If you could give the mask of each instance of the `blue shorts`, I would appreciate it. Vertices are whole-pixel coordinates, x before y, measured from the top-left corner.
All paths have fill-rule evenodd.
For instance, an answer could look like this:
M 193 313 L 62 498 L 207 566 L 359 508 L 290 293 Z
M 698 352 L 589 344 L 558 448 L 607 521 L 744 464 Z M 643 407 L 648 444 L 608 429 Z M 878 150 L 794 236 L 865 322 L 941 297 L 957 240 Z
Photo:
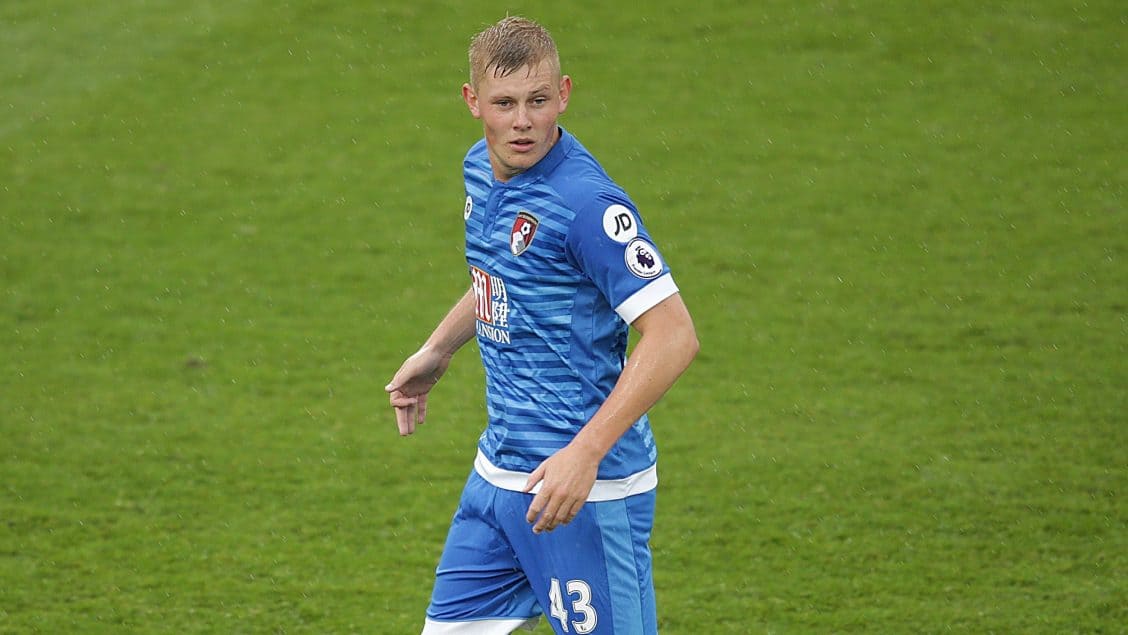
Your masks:
M 654 490 L 619 500 L 586 503 L 572 523 L 535 535 L 525 516 L 533 495 L 497 488 L 473 471 L 467 481 L 437 569 L 428 618 L 439 623 L 531 618 L 544 613 L 556 633 L 585 634 L 645 635 L 658 632 L 649 543 L 656 497 Z

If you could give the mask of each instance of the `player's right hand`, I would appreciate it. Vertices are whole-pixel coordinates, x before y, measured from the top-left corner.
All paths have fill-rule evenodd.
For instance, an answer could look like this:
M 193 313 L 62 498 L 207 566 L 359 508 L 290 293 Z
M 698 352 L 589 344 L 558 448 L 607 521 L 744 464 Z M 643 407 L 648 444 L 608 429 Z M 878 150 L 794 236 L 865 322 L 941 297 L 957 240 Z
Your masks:
M 385 387 L 391 405 L 394 409 L 398 428 L 402 437 L 415 432 L 416 425 L 424 423 L 427 410 L 427 395 L 449 366 L 450 358 L 425 347 L 407 359 Z

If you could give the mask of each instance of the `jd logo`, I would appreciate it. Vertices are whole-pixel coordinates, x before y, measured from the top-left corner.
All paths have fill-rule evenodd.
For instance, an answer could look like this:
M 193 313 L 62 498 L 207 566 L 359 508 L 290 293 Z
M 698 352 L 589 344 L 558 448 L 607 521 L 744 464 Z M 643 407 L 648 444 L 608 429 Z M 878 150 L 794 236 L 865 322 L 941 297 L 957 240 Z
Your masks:
M 637 223 L 634 215 L 628 207 L 619 204 L 615 204 L 608 207 L 604 213 L 602 222 L 604 231 L 608 237 L 619 243 L 627 243 L 636 237 L 638 232 Z

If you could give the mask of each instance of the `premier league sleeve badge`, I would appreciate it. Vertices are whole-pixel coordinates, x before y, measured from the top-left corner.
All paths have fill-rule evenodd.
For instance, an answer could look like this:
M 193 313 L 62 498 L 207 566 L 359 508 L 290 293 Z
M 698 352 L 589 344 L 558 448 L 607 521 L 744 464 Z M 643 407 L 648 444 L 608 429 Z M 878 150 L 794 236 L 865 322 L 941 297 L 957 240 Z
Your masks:
M 636 276 L 643 279 L 652 279 L 658 276 L 663 270 L 663 265 L 656 248 L 650 243 L 642 238 L 635 238 L 627 244 L 624 256 L 627 268 Z

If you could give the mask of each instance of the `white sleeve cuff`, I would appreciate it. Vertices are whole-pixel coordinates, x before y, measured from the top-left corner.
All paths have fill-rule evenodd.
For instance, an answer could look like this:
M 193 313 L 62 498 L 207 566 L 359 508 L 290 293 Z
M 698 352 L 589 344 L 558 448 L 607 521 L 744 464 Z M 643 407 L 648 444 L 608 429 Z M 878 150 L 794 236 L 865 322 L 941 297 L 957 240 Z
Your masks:
M 671 274 L 667 273 L 651 282 L 631 296 L 615 308 L 616 313 L 626 322 L 630 324 L 641 315 L 662 301 L 678 292 L 678 287 L 674 282 Z

